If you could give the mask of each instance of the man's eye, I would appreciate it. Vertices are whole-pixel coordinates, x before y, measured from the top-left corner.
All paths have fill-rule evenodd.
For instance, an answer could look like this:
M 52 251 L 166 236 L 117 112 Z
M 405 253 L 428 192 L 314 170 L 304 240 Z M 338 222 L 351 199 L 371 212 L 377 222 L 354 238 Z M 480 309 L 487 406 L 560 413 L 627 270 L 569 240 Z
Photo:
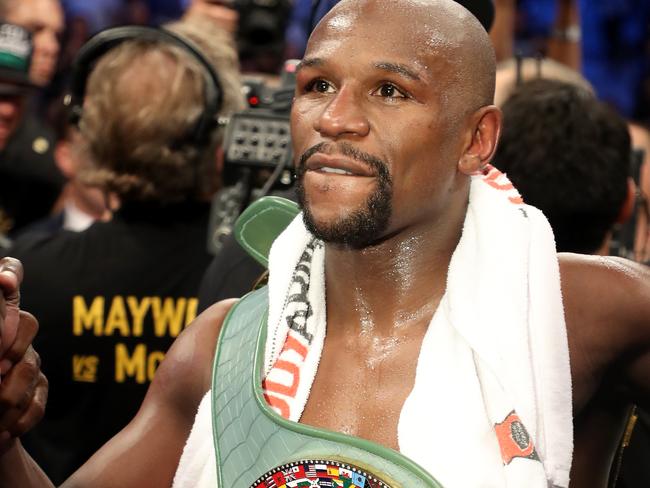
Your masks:
M 328 82 L 324 80 L 316 80 L 312 82 L 307 86 L 307 91 L 312 91 L 320 93 L 333 93 L 334 89 L 332 85 Z
M 394 85 L 389 83 L 385 83 L 376 89 L 373 94 L 381 97 L 388 98 L 407 98 L 405 94 L 401 91 Z

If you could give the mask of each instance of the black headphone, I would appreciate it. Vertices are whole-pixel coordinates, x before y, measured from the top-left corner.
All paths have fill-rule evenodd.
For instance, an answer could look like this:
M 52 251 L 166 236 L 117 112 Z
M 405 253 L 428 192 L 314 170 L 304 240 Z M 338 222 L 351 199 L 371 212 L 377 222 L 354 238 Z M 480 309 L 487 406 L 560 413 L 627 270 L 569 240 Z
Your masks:
M 218 77 L 211 64 L 193 43 L 167 30 L 142 26 L 122 26 L 107 29 L 96 34 L 81 47 L 74 60 L 70 84 L 70 92 L 65 98 L 64 103 L 69 109 L 71 122 L 77 124 L 81 118 L 87 80 L 98 59 L 113 48 L 125 41 L 134 40 L 159 41 L 168 43 L 179 47 L 190 54 L 202 65 L 204 74 L 205 107 L 194 128 L 188 136 L 188 142 L 200 144 L 207 142 L 211 132 L 219 123 L 218 114 L 223 102 L 222 88 Z

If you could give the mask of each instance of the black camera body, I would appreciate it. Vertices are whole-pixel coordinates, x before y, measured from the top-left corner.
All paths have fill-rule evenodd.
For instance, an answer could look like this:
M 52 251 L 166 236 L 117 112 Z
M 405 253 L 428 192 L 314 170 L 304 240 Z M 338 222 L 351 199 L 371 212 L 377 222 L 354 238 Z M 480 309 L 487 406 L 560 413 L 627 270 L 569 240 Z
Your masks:
M 271 86 L 263 81 L 249 80 L 244 82 L 245 95 L 248 101 L 248 108 L 231 116 L 227 125 L 223 143 L 225 164 L 223 177 L 225 186 L 213 197 L 209 226 L 207 248 L 210 253 L 217 254 L 232 231 L 235 220 L 242 210 L 252 201 L 271 192 L 286 191 L 293 185 L 293 159 L 290 135 L 290 112 L 294 94 L 296 60 L 288 60 L 285 64 L 281 74 L 279 86 Z
M 292 170 L 292 155 L 290 135 L 290 112 L 294 93 L 296 60 L 286 61 L 281 77 L 280 86 L 272 87 L 263 81 L 251 80 L 245 82 L 245 93 L 248 103 L 248 108 L 231 116 L 226 131 L 224 143 L 225 162 L 227 166 L 234 166 L 254 168 L 276 168 L 280 166 L 288 170 Z
M 283 103 L 276 102 L 274 97 L 278 96 L 282 98 L 287 95 L 286 91 L 279 90 L 263 96 L 272 100 L 267 103 L 262 102 L 262 97 L 258 95 L 251 95 L 247 98 L 256 104 L 241 112 L 232 115 L 227 126 L 224 144 L 226 164 L 251 167 L 269 167 L 273 168 L 279 165 L 291 167 L 291 151 L 289 122 L 290 100 L 286 108 Z M 294 96 L 292 90 L 289 96 Z

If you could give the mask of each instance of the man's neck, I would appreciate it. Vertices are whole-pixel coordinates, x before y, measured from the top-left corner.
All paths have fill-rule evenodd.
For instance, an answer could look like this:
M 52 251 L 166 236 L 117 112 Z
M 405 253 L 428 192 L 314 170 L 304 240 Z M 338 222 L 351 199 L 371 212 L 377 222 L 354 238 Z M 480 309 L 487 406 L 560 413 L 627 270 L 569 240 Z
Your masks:
M 101 204 L 103 197 L 98 189 L 85 187 L 78 183 L 69 183 L 65 189 L 65 197 L 66 205 L 70 204 L 79 211 L 85 214 L 94 220 L 106 220 L 106 210 Z
M 374 246 L 359 250 L 326 245 L 325 275 L 326 279 L 328 334 L 336 332 L 339 325 L 348 333 L 355 333 L 388 336 L 400 335 L 407 327 L 427 325 L 436 309 L 445 290 L 450 259 L 460 239 L 466 208 L 466 202 L 458 210 L 438 221 L 438 225 L 424 225 L 401 231 Z

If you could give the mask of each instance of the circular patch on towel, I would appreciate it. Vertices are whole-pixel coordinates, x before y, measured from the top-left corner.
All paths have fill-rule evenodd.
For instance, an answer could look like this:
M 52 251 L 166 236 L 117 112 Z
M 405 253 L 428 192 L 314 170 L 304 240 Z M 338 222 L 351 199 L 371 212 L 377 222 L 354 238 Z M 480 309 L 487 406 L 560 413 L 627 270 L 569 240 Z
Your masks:
M 391 488 L 389 485 L 373 474 L 353 465 L 337 461 L 315 460 L 303 460 L 285 464 L 269 471 L 258 479 L 250 488 L 278 488 L 282 487 L 291 488 L 318 488 L 322 487 L 333 488 Z

